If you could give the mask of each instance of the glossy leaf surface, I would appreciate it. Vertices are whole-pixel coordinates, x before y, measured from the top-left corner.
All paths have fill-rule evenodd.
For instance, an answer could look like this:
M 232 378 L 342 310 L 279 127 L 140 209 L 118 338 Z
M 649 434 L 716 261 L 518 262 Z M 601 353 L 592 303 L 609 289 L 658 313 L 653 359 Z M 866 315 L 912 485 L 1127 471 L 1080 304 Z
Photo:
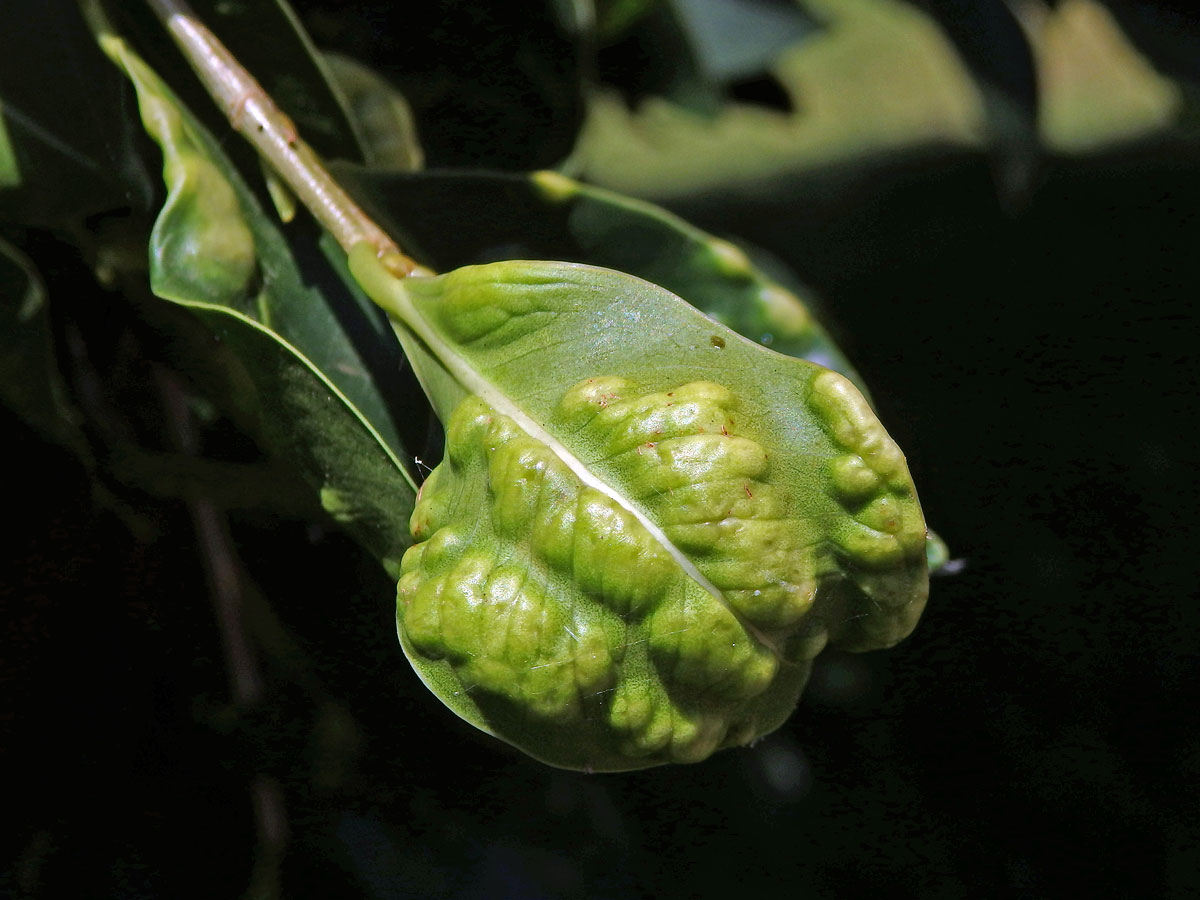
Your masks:
M 629 275 L 580 264 L 512 261 L 464 268 L 436 278 L 395 281 L 362 246 L 351 256 L 351 268 L 372 297 L 396 317 L 401 342 L 447 428 L 447 457 L 422 488 L 398 589 L 401 643 L 426 683 L 461 716 L 551 764 L 583 769 L 622 769 L 703 758 L 719 747 L 742 744 L 776 728 L 792 710 L 815 655 L 829 642 L 856 650 L 891 645 L 911 631 L 926 597 L 925 526 L 903 456 L 849 380 L 820 366 L 767 350 L 709 319 L 668 291 Z

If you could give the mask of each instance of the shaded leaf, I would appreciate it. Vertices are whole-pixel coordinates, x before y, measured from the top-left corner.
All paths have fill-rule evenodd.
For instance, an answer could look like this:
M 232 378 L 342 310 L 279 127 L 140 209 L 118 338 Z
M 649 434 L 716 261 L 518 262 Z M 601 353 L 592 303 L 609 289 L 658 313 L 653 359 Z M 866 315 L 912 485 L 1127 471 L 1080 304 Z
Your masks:
M 774 353 L 716 323 L 661 287 L 616 271 L 571 263 L 513 261 L 466 267 L 436 278 L 393 279 L 363 244 L 351 254 L 352 272 L 397 321 L 397 333 L 447 429 L 447 457 L 424 484 L 412 523 L 417 544 L 404 555 L 397 610 L 402 644 L 423 679 L 456 713 L 545 761 L 579 769 L 620 769 L 702 759 L 718 747 L 744 744 L 778 727 L 792 709 L 814 656 L 829 642 L 856 650 L 893 644 L 913 628 L 926 594 L 925 527 L 903 457 L 849 380 L 815 364 Z
M 723 98 L 718 84 L 708 77 L 672 6 L 660 0 L 636 12 L 636 23 L 616 34 L 617 39 L 607 41 L 600 46 L 596 56 L 597 81 L 607 89 L 618 91 L 624 102 L 636 107 L 647 97 L 660 97 L 705 116 L 715 113 L 719 108 Z
M 1168 75 L 1196 85 L 1200 83 L 1200 11 L 1193 4 L 1174 2 L 1170 0 L 1100 0 L 1122 27 L 1125 33 L 1159 70 Z
M 1024 201 L 1031 185 L 1040 148 L 1038 142 L 1039 88 L 1033 53 L 1028 35 L 1005 0 L 921 0 L 921 4 L 935 19 L 954 45 L 975 79 L 984 102 L 988 128 L 988 143 L 1001 196 L 1007 200 Z
M 401 460 L 404 452 L 397 424 L 406 412 L 395 403 L 403 389 L 394 341 L 382 316 L 357 295 L 347 291 L 328 268 L 325 283 L 318 283 L 212 139 L 152 71 L 120 39 L 104 35 L 101 43 L 134 83 L 145 128 L 162 149 L 167 199 L 152 232 L 150 247 L 150 286 L 158 296 L 190 308 L 213 332 L 236 371 L 229 378 L 242 387 L 233 399 L 243 420 L 252 420 L 270 447 L 296 461 L 319 490 L 323 506 L 386 562 L 408 543 L 407 522 L 416 490 Z
M 770 73 L 780 53 L 820 28 L 801 6 L 790 0 L 658 0 L 650 3 L 615 3 L 601 5 L 599 26 L 598 81 L 607 87 L 616 87 L 626 101 L 635 106 L 648 97 L 666 98 L 684 107 L 706 115 L 714 115 L 731 95 L 753 94 L 753 102 L 789 109 L 791 102 Z
M 21 177 L 19 167 L 2 115 L 0 115 L 0 190 L 15 187 L 21 183 Z
M 708 78 L 718 83 L 730 83 L 767 72 L 782 52 L 816 31 L 819 27 L 794 0 L 669 0 L 669 4 L 688 38 L 701 68 Z
M 322 156 L 358 159 L 362 156 L 363 137 L 338 83 L 329 70 L 325 57 L 318 52 L 286 0 L 242 0 L 232 3 L 221 0 L 195 0 L 192 4 L 199 17 L 218 33 L 233 54 L 256 78 L 273 99 L 293 120 L 307 142 Z
M 597 40 L 602 43 L 608 43 L 620 38 L 657 4 L 661 0 L 598 0 L 595 4 Z

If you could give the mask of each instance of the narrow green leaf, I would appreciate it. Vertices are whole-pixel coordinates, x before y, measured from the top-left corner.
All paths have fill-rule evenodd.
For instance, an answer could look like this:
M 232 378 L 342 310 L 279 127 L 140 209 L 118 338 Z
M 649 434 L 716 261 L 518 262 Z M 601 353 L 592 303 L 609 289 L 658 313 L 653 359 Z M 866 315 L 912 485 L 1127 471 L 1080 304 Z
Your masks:
M 596 27 L 597 39 L 602 46 L 612 42 L 621 37 L 657 4 L 660 0 L 596 0 Z
M 903 455 L 847 378 L 812 363 L 774 353 L 714 322 L 663 288 L 615 271 L 572 263 L 511 261 L 463 268 L 436 278 L 393 279 L 364 244 L 351 254 L 351 269 L 373 298 L 392 313 L 402 343 L 447 429 L 447 457 L 424 484 L 413 518 L 414 546 L 405 555 L 397 594 L 401 642 L 421 677 L 457 714 L 548 762 L 578 769 L 622 769 L 703 758 L 719 747 L 743 744 L 779 726 L 795 704 L 813 657 L 828 643 L 856 650 L 892 645 L 912 630 L 926 597 L 925 526 Z
M 213 331 L 236 370 L 229 379 L 241 386 L 235 401 L 244 419 L 254 421 L 269 446 L 293 459 L 319 490 L 323 506 L 386 562 L 393 562 L 408 543 L 407 523 L 416 487 L 401 460 L 404 453 L 396 421 L 405 411 L 394 406 L 401 362 L 384 317 L 339 282 L 330 268 L 322 285 L 312 270 L 317 260 L 302 260 L 212 139 L 152 71 L 120 39 L 105 34 L 100 43 L 134 83 L 144 127 L 162 149 L 167 198 L 153 230 L 149 246 L 151 288 L 158 296 L 189 308 Z

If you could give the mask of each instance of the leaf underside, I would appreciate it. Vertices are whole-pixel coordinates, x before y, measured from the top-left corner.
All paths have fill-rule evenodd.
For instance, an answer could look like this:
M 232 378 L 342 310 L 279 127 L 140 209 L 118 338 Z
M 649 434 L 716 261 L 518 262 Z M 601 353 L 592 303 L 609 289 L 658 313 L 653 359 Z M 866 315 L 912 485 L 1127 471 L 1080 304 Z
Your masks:
M 829 642 L 855 649 L 891 645 L 911 631 L 926 594 L 925 527 L 903 457 L 849 380 L 820 366 L 769 351 L 714 322 L 668 291 L 629 275 L 579 264 L 515 261 L 467 267 L 437 278 L 395 281 L 363 249 L 351 256 L 351 267 L 369 293 L 398 319 L 397 334 L 447 428 L 447 457 L 424 485 L 412 520 L 416 545 L 405 554 L 398 591 L 401 644 L 426 683 L 458 714 L 552 765 L 612 771 L 704 757 L 719 747 L 746 743 L 778 726 L 794 706 L 813 656 Z

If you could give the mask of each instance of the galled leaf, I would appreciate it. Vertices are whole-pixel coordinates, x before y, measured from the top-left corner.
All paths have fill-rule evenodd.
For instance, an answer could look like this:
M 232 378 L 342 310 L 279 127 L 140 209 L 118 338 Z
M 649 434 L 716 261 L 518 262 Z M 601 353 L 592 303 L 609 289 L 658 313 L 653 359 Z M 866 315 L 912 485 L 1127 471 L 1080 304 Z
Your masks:
M 351 269 L 371 296 L 394 316 L 402 343 L 447 429 L 447 456 L 423 487 L 411 524 L 417 543 L 405 555 L 397 592 L 401 644 L 426 683 L 461 716 L 555 766 L 615 770 L 703 758 L 718 748 L 745 743 L 776 728 L 792 710 L 815 655 L 829 642 L 854 650 L 891 645 L 910 633 L 926 597 L 925 526 L 903 456 L 849 380 L 816 364 L 773 353 L 721 326 L 661 287 L 614 271 L 571 263 L 514 261 L 467 267 L 436 278 L 393 279 L 364 245 L 351 254 Z
M 707 233 L 657 205 L 578 182 L 551 171 L 522 174 L 444 171 L 382 172 L 340 162 L 331 166 L 339 179 L 377 219 L 436 270 L 515 258 L 548 259 L 579 262 L 625 272 L 666 288 L 718 322 L 775 351 L 808 360 L 845 375 L 869 398 L 865 383 L 814 314 L 814 301 L 768 276 L 738 246 Z M 950 562 L 945 544 L 931 530 L 926 550 L 931 573 Z

